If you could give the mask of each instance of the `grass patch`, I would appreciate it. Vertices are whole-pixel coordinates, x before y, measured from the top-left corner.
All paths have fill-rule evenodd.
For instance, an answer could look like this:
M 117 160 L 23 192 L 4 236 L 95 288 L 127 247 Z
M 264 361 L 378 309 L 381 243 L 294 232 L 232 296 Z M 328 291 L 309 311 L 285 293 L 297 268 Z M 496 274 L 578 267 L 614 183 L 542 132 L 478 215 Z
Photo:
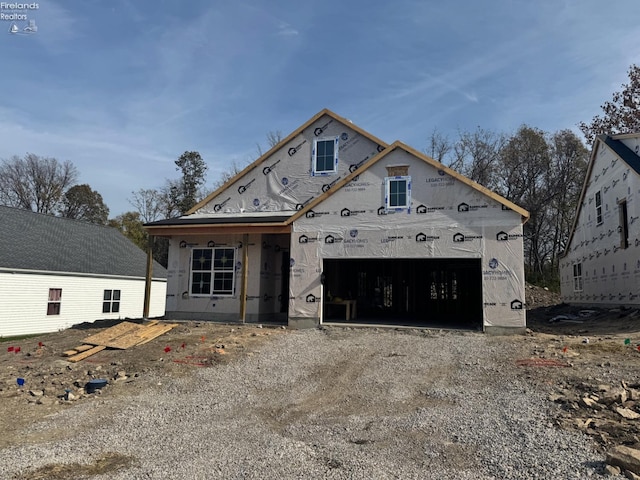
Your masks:
M 16 480 L 66 480 L 74 478 L 80 478 L 111 473 L 129 467 L 133 462 L 133 457 L 111 452 L 103 455 L 90 464 L 81 464 L 77 463 L 69 464 L 51 464 L 41 467 L 34 471 L 24 473 L 16 477 Z
M 0 337 L 0 343 L 9 342 L 13 342 L 25 339 L 33 338 L 38 336 L 42 334 L 29 334 L 27 335 L 22 335 L 6 337 Z

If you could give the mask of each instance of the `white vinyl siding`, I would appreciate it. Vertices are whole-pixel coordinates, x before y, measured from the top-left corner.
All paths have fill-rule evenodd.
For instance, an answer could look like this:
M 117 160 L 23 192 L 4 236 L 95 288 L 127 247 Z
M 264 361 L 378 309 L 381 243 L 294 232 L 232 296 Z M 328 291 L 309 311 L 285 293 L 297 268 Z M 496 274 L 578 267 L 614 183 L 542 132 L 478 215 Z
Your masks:
M 53 332 L 85 322 L 92 322 L 100 319 L 141 318 L 143 313 L 145 281 L 140 279 L 112 278 L 81 276 L 11 272 L 0 271 L 0 301 L 2 305 L 0 312 L 0 337 L 40 333 Z M 149 317 L 159 317 L 164 315 L 166 296 L 166 281 L 154 280 L 152 284 Z M 123 293 L 118 313 L 102 313 L 104 290 L 119 290 Z M 60 315 L 47 315 L 50 288 L 62 289 Z

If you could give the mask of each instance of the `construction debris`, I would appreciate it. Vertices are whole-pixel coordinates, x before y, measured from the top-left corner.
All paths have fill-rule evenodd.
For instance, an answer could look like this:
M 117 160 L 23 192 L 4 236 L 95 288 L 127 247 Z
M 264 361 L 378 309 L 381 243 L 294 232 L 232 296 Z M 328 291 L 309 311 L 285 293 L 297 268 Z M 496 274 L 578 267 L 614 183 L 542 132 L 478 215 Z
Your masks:
M 124 321 L 114 326 L 106 329 L 83 340 L 84 344 L 64 352 L 63 355 L 69 357 L 67 360 L 71 362 L 78 362 L 107 348 L 116 349 L 127 349 L 134 346 L 146 343 L 169 331 L 179 324 L 175 324 L 161 323 L 156 320 L 144 325 Z

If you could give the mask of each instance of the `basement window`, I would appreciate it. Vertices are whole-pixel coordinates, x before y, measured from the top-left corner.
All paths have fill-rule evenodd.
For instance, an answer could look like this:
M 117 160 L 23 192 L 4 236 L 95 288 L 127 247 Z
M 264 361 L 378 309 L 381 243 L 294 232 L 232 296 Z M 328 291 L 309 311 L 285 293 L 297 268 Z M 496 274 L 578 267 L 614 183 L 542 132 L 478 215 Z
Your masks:
M 235 248 L 194 248 L 192 251 L 190 285 L 191 296 L 232 295 L 234 290 L 235 272 Z
M 601 225 L 603 223 L 602 210 L 602 203 L 601 192 L 597 191 L 595 195 L 595 203 L 596 217 L 596 221 L 597 225 Z
M 583 290 L 582 266 L 582 264 L 581 263 L 573 264 L 573 266 L 574 291 L 579 292 Z
M 103 302 L 102 313 L 118 313 L 120 310 L 120 306 L 121 290 L 104 290 L 103 298 Z
M 325 175 L 337 172 L 338 160 L 338 137 L 328 139 L 315 139 L 312 153 L 312 175 Z
M 411 199 L 411 176 L 398 176 L 394 177 L 385 177 L 385 208 L 389 210 L 400 210 L 409 208 Z
M 62 289 L 50 288 L 49 291 L 47 309 L 47 315 L 60 315 L 61 303 L 61 297 Z

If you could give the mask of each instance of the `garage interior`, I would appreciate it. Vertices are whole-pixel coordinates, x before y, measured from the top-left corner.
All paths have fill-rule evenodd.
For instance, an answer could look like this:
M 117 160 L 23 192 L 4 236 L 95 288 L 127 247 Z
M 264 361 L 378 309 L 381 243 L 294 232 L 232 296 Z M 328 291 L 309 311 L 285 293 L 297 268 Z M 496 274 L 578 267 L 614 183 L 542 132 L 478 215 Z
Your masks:
M 483 305 L 481 259 L 324 259 L 323 264 L 324 300 L 323 309 L 323 323 L 369 324 L 441 328 L 482 329 Z

